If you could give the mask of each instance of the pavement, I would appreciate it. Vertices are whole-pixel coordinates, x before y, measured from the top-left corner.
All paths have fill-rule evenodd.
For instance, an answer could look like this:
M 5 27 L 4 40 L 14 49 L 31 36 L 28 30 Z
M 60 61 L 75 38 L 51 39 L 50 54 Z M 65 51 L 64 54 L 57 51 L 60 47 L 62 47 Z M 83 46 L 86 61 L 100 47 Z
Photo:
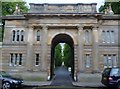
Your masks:
M 66 68 L 61 67 L 59 68 L 56 70 L 55 69 L 55 74 L 56 76 L 50 81 L 38 82 L 40 81 L 24 81 L 24 85 L 29 86 L 69 86 L 73 87 L 71 86 L 75 87 L 73 86 L 80 87 L 91 87 L 89 88 L 93 87 L 91 88 L 95 87 L 93 88 L 97 87 L 95 88 L 100 87 L 105 87 L 100 81 L 98 82 L 99 81 L 95 82 L 76 82 L 72 81 L 72 80 L 69 73 Z

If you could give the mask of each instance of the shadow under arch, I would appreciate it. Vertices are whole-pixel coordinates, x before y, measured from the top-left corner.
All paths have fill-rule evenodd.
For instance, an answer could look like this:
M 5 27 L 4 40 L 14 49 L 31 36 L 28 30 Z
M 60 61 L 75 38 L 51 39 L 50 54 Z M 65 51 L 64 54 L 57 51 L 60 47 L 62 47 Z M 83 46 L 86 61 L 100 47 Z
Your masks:
M 66 43 L 71 47 L 72 51 L 72 63 L 71 68 L 72 66 L 71 71 L 72 78 L 74 81 L 74 43 L 72 37 L 67 34 L 63 33 L 59 34 L 58 34 L 52 39 L 51 46 L 51 57 L 50 70 L 51 71 L 50 74 L 50 79 L 52 79 L 54 74 L 54 50 L 57 44 L 62 43 Z

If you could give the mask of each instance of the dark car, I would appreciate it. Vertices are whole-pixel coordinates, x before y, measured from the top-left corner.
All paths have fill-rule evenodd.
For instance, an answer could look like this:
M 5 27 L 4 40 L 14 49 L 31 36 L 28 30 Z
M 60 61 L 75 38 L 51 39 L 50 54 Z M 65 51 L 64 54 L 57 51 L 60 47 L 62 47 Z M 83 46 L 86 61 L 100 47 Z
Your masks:
M 15 78 L 13 77 L 7 73 L 3 71 L 0 71 L 0 80 L 2 83 L 1 82 L 2 89 L 7 89 L 20 88 L 23 86 L 23 80 L 21 79 Z
M 103 84 L 109 87 L 116 87 L 114 88 L 120 89 L 120 68 L 116 67 L 117 68 L 105 68 L 102 74 L 102 81 L 101 79 L 102 84 Z

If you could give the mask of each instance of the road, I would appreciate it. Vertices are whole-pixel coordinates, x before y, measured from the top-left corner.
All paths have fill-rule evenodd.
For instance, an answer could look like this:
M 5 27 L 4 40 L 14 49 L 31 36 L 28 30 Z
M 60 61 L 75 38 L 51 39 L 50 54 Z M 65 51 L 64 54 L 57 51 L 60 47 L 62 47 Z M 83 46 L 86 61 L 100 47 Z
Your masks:
M 62 67 L 57 68 L 57 70 L 55 70 L 55 77 L 52 81 L 51 86 L 74 86 L 72 84 L 72 80 L 70 74 L 67 70 L 67 68 L 60 66 Z
M 78 87 L 73 86 L 71 76 L 70 78 L 70 73 L 68 72 L 66 68 L 62 67 L 59 67 L 59 69 L 58 67 L 56 71 L 55 69 L 55 76 L 53 80 L 52 81 L 52 82 L 50 86 L 46 86 L 36 87 L 37 88 L 33 87 L 25 87 L 22 89 L 111 89 L 109 88 L 105 88 L 107 87 L 103 88 L 104 87 L 100 88 L 99 87 L 97 88 L 92 88 Z
M 33 89 L 110 89 L 110 88 L 90 88 L 78 87 L 69 87 L 57 86 L 47 86 L 43 87 L 37 87 Z M 24 88 L 27 89 L 32 89 L 30 88 Z M 112 87 L 111 89 L 114 89 Z

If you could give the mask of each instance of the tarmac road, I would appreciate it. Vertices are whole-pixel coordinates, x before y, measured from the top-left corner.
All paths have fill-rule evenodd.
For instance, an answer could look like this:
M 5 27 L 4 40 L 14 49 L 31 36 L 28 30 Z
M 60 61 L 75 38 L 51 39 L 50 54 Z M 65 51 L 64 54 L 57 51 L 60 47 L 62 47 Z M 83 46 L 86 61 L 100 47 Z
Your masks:
M 70 74 L 67 70 L 66 68 L 61 66 L 62 67 L 60 67 L 56 70 L 55 71 L 55 77 L 52 81 L 51 86 L 74 86 L 72 84 L 72 80 Z
M 37 87 L 32 89 L 110 89 L 110 88 L 91 88 L 79 87 L 69 87 L 57 86 L 47 86 L 43 87 Z M 111 89 L 114 89 L 112 87 Z
M 27 86 L 22 89 L 109 89 L 111 88 L 102 87 L 100 88 L 101 87 L 96 88 L 92 88 L 86 87 L 88 88 L 84 87 L 79 87 L 73 86 L 72 81 L 70 74 L 67 70 L 67 69 L 63 67 L 59 67 L 56 71 L 55 69 L 55 76 L 53 80 L 52 81 L 51 85 L 49 86 L 45 86 L 35 87 L 31 87 Z M 114 89 L 112 87 L 111 89 Z

